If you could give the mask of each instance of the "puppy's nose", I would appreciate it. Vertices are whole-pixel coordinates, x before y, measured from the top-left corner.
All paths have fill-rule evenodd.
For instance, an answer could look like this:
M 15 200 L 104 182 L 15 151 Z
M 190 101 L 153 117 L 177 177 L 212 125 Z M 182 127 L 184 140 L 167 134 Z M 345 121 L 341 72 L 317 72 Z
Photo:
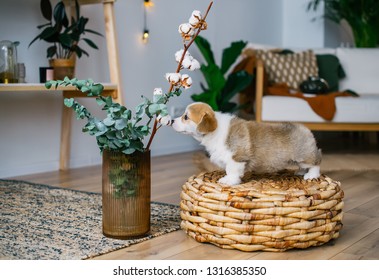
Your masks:
M 172 119 L 169 125 L 172 126 L 175 121 L 176 120 Z

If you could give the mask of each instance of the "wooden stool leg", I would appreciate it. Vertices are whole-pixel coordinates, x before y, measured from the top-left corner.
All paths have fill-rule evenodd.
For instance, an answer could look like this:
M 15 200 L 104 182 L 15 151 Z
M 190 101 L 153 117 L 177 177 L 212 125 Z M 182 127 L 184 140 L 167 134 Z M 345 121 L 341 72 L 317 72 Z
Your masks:
M 60 164 L 59 168 L 60 170 L 64 170 L 68 169 L 69 165 L 70 150 L 71 132 L 72 113 L 72 109 L 67 107 L 63 104 L 62 116 L 61 123 L 61 132 L 60 153 Z

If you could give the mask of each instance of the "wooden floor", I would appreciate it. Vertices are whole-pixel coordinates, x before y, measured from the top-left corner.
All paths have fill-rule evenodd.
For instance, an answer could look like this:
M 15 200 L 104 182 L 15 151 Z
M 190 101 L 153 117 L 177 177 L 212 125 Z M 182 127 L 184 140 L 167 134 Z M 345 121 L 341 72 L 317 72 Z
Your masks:
M 340 154 L 325 154 L 323 161 L 326 167 L 323 172 L 332 178 L 341 181 L 345 194 L 344 221 L 344 226 L 340 236 L 337 240 L 323 246 L 300 250 L 292 250 L 281 253 L 255 252 L 249 253 L 232 250 L 225 250 L 209 244 L 198 243 L 189 237 L 181 230 L 113 252 L 98 257 L 94 259 L 211 259 L 300 259 L 347 259 L 351 260 L 360 259 L 379 259 L 379 163 L 378 152 L 344 156 Z M 175 204 L 179 204 L 181 187 L 186 178 L 204 168 L 198 153 L 186 153 L 152 158 L 152 200 Z M 101 192 L 101 166 L 89 167 L 69 170 L 64 172 L 60 171 L 25 176 L 14 178 L 40 183 L 86 191 Z M 339 170 L 351 166 L 350 170 Z

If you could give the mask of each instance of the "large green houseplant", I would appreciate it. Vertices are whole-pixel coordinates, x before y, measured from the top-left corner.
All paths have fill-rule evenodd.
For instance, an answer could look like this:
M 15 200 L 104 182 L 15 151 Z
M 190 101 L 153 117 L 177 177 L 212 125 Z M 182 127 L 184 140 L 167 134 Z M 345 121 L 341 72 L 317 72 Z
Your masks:
M 95 97 L 97 102 L 107 114 L 103 120 L 95 117 L 82 105 L 73 98 L 64 98 L 64 104 L 74 110 L 78 119 L 86 119 L 87 121 L 82 130 L 96 138 L 98 146 L 103 154 L 103 235 L 122 239 L 145 234 L 149 229 L 150 217 L 150 146 L 157 132 L 162 126 L 171 124 L 171 119 L 168 114 L 167 103 L 173 97 L 181 95 L 183 89 L 189 89 L 192 84 L 192 78 L 187 74 L 181 74 L 182 70 L 194 71 L 200 68 L 199 62 L 189 54 L 188 50 L 201 31 L 206 29 L 207 25 L 205 20 L 213 2 L 211 2 L 204 16 L 198 11 L 193 12 L 188 23 L 184 23 L 179 26 L 179 33 L 183 36 L 184 48 L 175 53 L 175 58 L 178 64 L 175 72 L 165 74 L 169 87 L 165 94 L 162 88 L 154 88 L 152 98 L 142 96 L 142 102 L 136 107 L 134 111 L 112 100 L 111 96 L 102 96 L 104 86 L 91 80 L 82 80 L 66 78 L 62 80 L 54 80 L 46 82 L 46 88 L 57 88 L 63 86 L 73 86 L 88 96 Z M 144 141 L 146 136 L 150 136 L 148 141 Z
M 208 104 L 216 111 L 229 112 L 233 112 L 244 106 L 231 101 L 232 98 L 238 93 L 246 88 L 252 82 L 252 76 L 243 70 L 228 74 L 228 71 L 234 63 L 241 53 L 242 49 L 246 46 L 246 42 L 240 41 L 232 42 L 230 46 L 223 50 L 221 66 L 217 65 L 209 42 L 205 38 L 198 36 L 195 40 L 196 44 L 203 56 L 207 64 L 202 64 L 200 69 L 203 74 L 208 86 L 208 88 L 201 84 L 203 92 L 199 94 L 195 94 L 191 96 L 194 101 L 200 101 Z
M 311 0 L 308 4 L 307 10 L 315 10 L 319 8 L 322 1 L 324 4 L 324 16 L 328 19 L 338 24 L 344 19 L 350 26 L 352 30 L 356 47 L 362 47 L 373 48 L 378 47 L 379 43 L 379 5 L 377 0 Z

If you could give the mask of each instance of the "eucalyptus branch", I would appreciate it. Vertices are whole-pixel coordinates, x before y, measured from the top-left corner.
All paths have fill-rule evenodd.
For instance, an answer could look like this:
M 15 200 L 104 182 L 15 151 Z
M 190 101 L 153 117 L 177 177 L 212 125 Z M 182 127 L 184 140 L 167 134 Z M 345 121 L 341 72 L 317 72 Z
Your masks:
M 65 78 L 64 80 L 49 81 L 45 83 L 46 88 L 57 88 L 63 86 L 74 86 L 78 90 L 86 94 L 87 96 L 96 97 L 96 102 L 106 113 L 106 117 L 102 120 L 93 117 L 87 109 L 72 98 L 64 100 L 64 104 L 73 109 L 76 113 L 77 117 L 82 119 L 87 118 L 88 122 L 83 128 L 83 132 L 86 132 L 96 137 L 97 143 L 101 151 L 106 149 L 109 150 L 119 151 L 125 154 L 131 154 L 137 151 L 144 151 L 149 150 L 152 141 L 157 131 L 161 128 L 163 124 L 170 124 L 171 118 L 168 113 L 167 103 L 171 97 L 180 96 L 182 92 L 182 88 L 187 89 L 193 84 L 190 75 L 178 73 L 183 69 L 187 69 L 192 71 L 200 68 L 200 63 L 189 54 L 187 51 L 201 31 L 206 29 L 206 24 L 205 20 L 213 2 L 211 2 L 203 18 L 198 10 L 193 12 L 188 22 L 179 26 L 179 31 L 182 35 L 185 41 L 189 41 L 188 44 L 184 44 L 184 48 L 175 54 L 175 59 L 179 63 L 175 73 L 167 73 L 166 78 L 170 84 L 168 92 L 164 95 L 161 88 L 154 89 L 154 97 L 152 100 L 142 96 L 143 101 L 135 108 L 135 114 L 133 115 L 131 110 L 113 101 L 111 96 L 102 96 L 104 88 L 102 84 L 96 83 L 92 80 L 82 80 Z M 59 44 L 55 52 L 67 56 L 74 51 L 71 49 L 63 48 Z M 143 140 L 150 134 L 150 138 L 146 148 L 144 148 Z M 147 117 L 147 123 L 144 125 L 139 124 L 145 117 Z M 150 125 L 154 118 L 154 123 L 151 131 Z M 184 25 L 185 31 L 180 29 Z

